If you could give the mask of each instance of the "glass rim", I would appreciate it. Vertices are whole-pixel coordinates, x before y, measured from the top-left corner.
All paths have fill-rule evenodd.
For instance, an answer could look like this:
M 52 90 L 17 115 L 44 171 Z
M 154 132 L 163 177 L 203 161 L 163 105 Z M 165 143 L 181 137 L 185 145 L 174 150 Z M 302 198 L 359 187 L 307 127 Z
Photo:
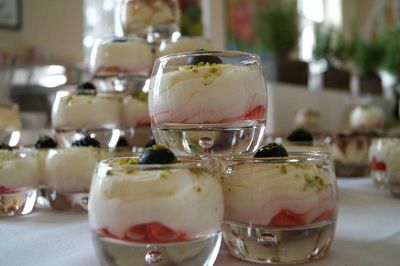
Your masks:
M 246 56 L 250 57 L 259 62 L 260 60 L 259 56 L 257 54 L 241 51 L 220 50 L 201 50 L 197 51 L 185 52 L 179 53 L 175 53 L 162 56 L 156 59 L 157 62 L 159 62 L 171 59 L 177 59 L 186 57 L 191 56 L 212 55 L 217 55 L 224 54 L 228 55 L 225 57 L 234 56 Z
M 330 161 L 330 155 L 328 152 L 316 151 L 288 151 L 288 157 L 263 157 L 255 158 L 251 155 L 241 155 L 223 158 L 224 161 L 235 163 L 293 163 L 317 162 Z
M 127 156 L 121 157 L 110 158 L 103 160 L 98 163 L 96 168 L 104 168 L 112 170 L 148 170 L 171 169 L 177 169 L 200 168 L 206 168 L 207 158 L 194 157 L 178 157 L 178 162 L 174 163 L 160 164 L 134 164 L 124 165 L 112 166 L 111 163 L 126 159 L 138 159 L 138 156 Z

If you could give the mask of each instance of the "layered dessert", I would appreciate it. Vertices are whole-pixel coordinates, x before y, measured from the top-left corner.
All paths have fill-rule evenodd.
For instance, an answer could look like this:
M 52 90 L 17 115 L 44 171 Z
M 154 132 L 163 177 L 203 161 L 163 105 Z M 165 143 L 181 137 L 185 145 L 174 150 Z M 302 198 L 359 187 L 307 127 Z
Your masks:
M 386 163 L 390 147 L 396 144 L 400 140 L 393 138 L 374 138 L 370 146 L 368 159 L 369 163 L 370 172 L 371 176 L 376 184 L 382 187 L 386 187 L 387 184 L 386 171 L 387 168 Z
M 153 62 L 153 57 L 150 46 L 143 42 L 126 40 L 124 39 L 115 39 L 115 40 L 99 44 L 93 51 L 91 57 L 91 64 L 92 72 L 95 78 L 119 75 L 122 74 L 127 74 L 137 76 L 147 76 L 150 74 Z
M 52 122 L 52 126 L 57 130 L 66 131 L 64 130 L 114 128 L 120 126 L 121 106 L 120 99 L 111 95 L 98 95 L 94 92 L 90 93 L 83 92 L 78 90 L 77 92 L 63 91 L 58 92 L 52 107 L 52 112 L 51 116 Z
M 258 66 L 239 66 L 227 64 L 205 63 L 200 62 L 199 64 L 183 66 L 176 71 L 166 72 L 161 75 L 156 77 L 153 84 L 157 86 L 158 90 L 150 90 L 149 101 L 150 118 L 158 123 L 225 123 L 243 120 L 265 120 L 266 108 L 266 87 L 263 78 L 260 74 Z
M 19 129 L 21 128 L 21 118 L 19 109 L 18 105 L 14 104 L 6 103 L 0 103 L 0 130 Z
M 150 125 L 150 118 L 148 108 L 148 93 L 142 92 L 134 92 L 129 95 L 123 99 L 122 104 L 122 123 L 123 127 L 136 128 Z
M 256 154 L 256 158 L 246 157 L 226 160 L 223 183 L 225 206 L 224 240 L 232 255 L 242 259 L 257 262 L 263 262 L 272 261 L 282 263 L 304 262 L 312 258 L 311 254 L 322 256 L 326 253 L 332 240 L 337 216 L 337 200 L 336 181 L 330 164 L 329 155 L 313 152 L 299 152 L 287 153 L 283 146 L 274 143 L 260 149 Z M 321 242 L 314 240 L 319 237 Z
M 29 213 L 32 211 L 35 204 L 37 194 L 36 190 L 39 184 L 38 164 L 36 158 L 32 152 L 27 150 L 12 150 L 12 148 L 6 145 L 2 144 L 0 148 L 0 216 L 10 216 L 21 215 Z
M 72 147 L 55 149 L 50 149 L 46 158 L 45 165 L 45 184 L 49 191 L 47 195 L 50 203 L 53 208 L 62 210 L 77 207 L 85 209 L 87 202 L 87 193 L 89 192 L 93 171 L 97 163 L 102 160 L 111 157 L 112 153 L 101 149 L 98 141 L 90 137 L 86 137 L 73 143 Z M 79 202 L 76 205 L 74 194 L 77 194 L 84 202 Z
M 178 263 L 194 261 L 193 265 L 205 265 L 201 263 L 196 263 L 199 258 L 209 258 L 208 250 L 218 250 L 219 233 L 223 218 L 223 195 L 220 181 L 199 161 L 178 161 L 173 153 L 161 145 L 155 145 L 144 150 L 140 158 L 130 157 L 106 160 L 100 163 L 95 172 L 89 199 L 89 224 L 96 237 L 96 244 L 101 246 L 101 257 L 106 260 L 112 257 L 116 260 L 122 260 L 121 256 L 129 249 L 130 263 L 137 265 L 145 259 L 154 246 L 162 254 L 163 262 L 168 262 L 172 265 L 182 265 Z
M 210 41 L 204 38 L 200 37 L 181 37 L 177 39 L 169 41 L 165 40 L 161 43 L 159 48 L 157 52 L 156 53 L 156 57 L 160 57 L 165 55 L 179 53 L 188 52 L 192 52 L 200 50 L 210 50 L 212 49 Z
M 125 0 L 122 9 L 122 24 L 124 32 L 126 36 L 135 36 L 147 39 L 149 34 L 155 33 L 161 36 L 154 36 L 162 39 L 171 37 L 172 33 L 178 31 L 178 26 L 180 18 L 180 10 L 176 0 Z
M 267 103 L 266 94 L 266 87 L 260 67 L 259 58 L 255 55 L 239 52 L 213 52 L 199 51 L 194 53 L 187 53 L 165 56 L 158 59 L 150 84 L 149 99 L 149 110 L 153 133 L 157 143 L 164 144 L 180 156 L 209 154 L 220 155 L 254 152 L 258 147 L 262 140 L 265 124 Z
M 334 162 L 335 170 L 336 175 L 342 177 L 360 177 L 368 175 L 368 158 L 369 150 L 371 143 L 372 139 L 372 135 L 368 135 L 363 133 L 355 132 L 349 133 L 342 133 L 333 138 L 332 147 L 331 145 L 332 158 Z

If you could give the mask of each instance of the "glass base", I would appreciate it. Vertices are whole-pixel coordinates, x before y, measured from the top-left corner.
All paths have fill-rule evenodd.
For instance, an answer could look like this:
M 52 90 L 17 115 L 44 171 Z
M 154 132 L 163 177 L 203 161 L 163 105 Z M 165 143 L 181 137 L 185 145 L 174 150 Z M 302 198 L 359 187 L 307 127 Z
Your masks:
M 46 197 L 50 205 L 53 209 L 60 210 L 72 210 L 87 211 L 88 207 L 88 193 L 73 193 L 59 192 L 53 189 L 47 189 L 46 192 Z
M 386 171 L 374 170 L 370 170 L 370 174 L 373 179 L 375 184 L 381 188 L 386 188 L 387 186 L 387 184 Z
M 334 161 L 335 172 L 336 176 L 341 177 L 364 177 L 368 176 L 369 167 L 367 163 L 363 164 L 358 164 L 352 163 L 354 164 L 348 163 L 343 163 L 338 161 Z
M 66 147 L 71 147 L 73 142 L 86 136 L 90 136 L 94 138 L 99 142 L 101 147 L 106 148 L 111 148 L 115 146 L 115 142 L 113 145 L 112 140 L 114 139 L 118 140 L 120 136 L 124 136 L 126 140 L 130 143 L 133 141 L 135 135 L 135 131 L 133 128 L 119 129 L 109 129 L 105 128 L 101 129 L 83 129 L 61 128 L 56 128 L 55 131 L 57 142 L 61 144 L 61 146 Z
M 163 244 L 139 244 L 110 238 L 97 235 L 96 233 L 92 232 L 93 239 L 96 252 L 102 265 L 114 266 L 143 265 L 150 265 L 165 266 L 169 265 L 192 266 L 213 266 L 219 251 L 221 242 L 221 233 L 216 233 L 204 238 L 197 240 Z
M 30 189 L 24 191 L 12 193 L 0 194 L 0 217 L 6 217 L 24 215 L 31 213 L 35 205 L 37 196 L 37 189 Z
M 247 120 L 238 122 L 213 124 L 188 124 L 168 123 L 156 125 L 153 129 L 154 137 L 157 143 L 165 145 L 174 152 L 177 156 L 212 155 L 220 155 L 250 153 L 253 152 L 258 148 L 262 141 L 264 135 L 265 121 L 257 121 Z
M 231 255 L 242 260 L 258 263 L 271 264 L 283 264 L 304 263 L 308 261 L 324 257 L 328 252 L 334 236 L 336 221 L 326 221 L 310 225 L 284 228 L 275 227 L 275 228 L 260 226 L 253 226 L 225 221 L 223 228 L 223 236 L 224 242 Z

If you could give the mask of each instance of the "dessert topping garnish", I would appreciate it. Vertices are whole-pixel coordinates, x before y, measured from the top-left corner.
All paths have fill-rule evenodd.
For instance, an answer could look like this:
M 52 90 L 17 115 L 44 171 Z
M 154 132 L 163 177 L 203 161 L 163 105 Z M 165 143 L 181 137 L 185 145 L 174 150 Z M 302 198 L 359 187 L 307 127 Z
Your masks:
M 271 143 L 258 149 L 254 156 L 254 158 L 273 157 L 288 157 L 288 154 L 286 150 L 282 145 L 275 143 Z
M 95 95 L 96 93 L 96 87 L 90 82 L 86 82 L 81 84 L 77 87 L 77 93 L 80 95 Z
M 176 163 L 177 159 L 173 152 L 166 147 L 165 146 L 156 144 L 150 147 L 145 148 L 142 155 L 139 158 L 139 163 L 142 164 L 163 164 Z
M 100 143 L 95 139 L 89 136 L 85 136 L 85 137 L 75 141 L 72 144 L 72 146 L 79 147 L 100 147 Z
M 203 64 L 207 63 L 212 64 L 221 64 L 222 62 L 222 61 L 219 57 L 212 55 L 196 55 L 194 56 L 190 56 L 187 60 L 187 65 L 198 65 L 199 63 L 203 63 Z
M 295 130 L 288 136 L 288 140 L 294 142 L 311 142 L 313 141 L 313 137 L 311 133 L 304 129 L 300 128 Z
M 140 101 L 145 102 L 147 103 L 148 101 L 148 93 L 135 91 L 135 92 L 132 93 L 131 96 L 136 99 Z
M 45 135 L 42 135 L 41 137 L 40 135 L 35 143 L 35 148 L 39 149 L 50 148 L 55 148 L 57 147 L 57 143 L 54 139 L 49 136 Z

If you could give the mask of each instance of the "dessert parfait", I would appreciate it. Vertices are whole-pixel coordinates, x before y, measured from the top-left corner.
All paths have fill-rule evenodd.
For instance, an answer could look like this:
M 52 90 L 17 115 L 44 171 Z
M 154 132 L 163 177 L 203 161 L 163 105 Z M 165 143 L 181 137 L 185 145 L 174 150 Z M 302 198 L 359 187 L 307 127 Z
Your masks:
M 166 145 L 175 153 L 184 155 L 191 154 L 234 154 L 252 152 L 258 147 L 261 142 L 265 126 L 267 102 L 266 97 L 266 87 L 260 67 L 259 58 L 255 55 L 239 52 L 212 52 L 200 51 L 193 53 L 186 53 L 161 57 L 157 60 L 153 70 L 149 94 L 149 109 L 152 126 L 153 134 L 157 142 Z
M 87 209 L 88 192 L 89 192 L 92 175 L 96 163 L 110 156 L 110 153 L 101 149 L 98 141 L 90 137 L 86 137 L 73 142 L 72 147 L 55 149 L 50 149 L 46 158 L 45 165 L 45 185 L 47 188 L 46 195 L 51 207 L 58 210 L 79 209 Z
M 180 10 L 177 0 L 124 0 L 121 13 L 121 20 L 125 36 L 130 36 L 142 38 L 150 42 L 157 42 L 163 39 L 171 38 L 174 33 L 179 35 Z
M 11 130 L 20 129 L 21 127 L 21 120 L 19 108 L 17 104 L 7 103 L 0 103 L 0 134 L 2 130 Z
M 103 161 L 96 168 L 91 188 L 89 202 L 89 221 L 97 253 L 102 263 L 117 265 L 213 265 L 219 249 L 221 237 L 220 232 L 223 219 L 223 196 L 221 183 L 209 166 L 210 161 L 194 159 L 177 159 L 171 151 L 160 145 L 155 145 L 145 149 L 140 157 L 134 157 L 116 158 Z
M 121 99 L 114 95 L 102 94 L 98 94 L 95 86 L 91 83 L 83 83 L 74 90 L 58 92 L 52 107 L 52 111 L 51 115 L 52 125 L 55 131 L 58 142 L 66 147 L 70 146 L 78 134 L 95 134 L 98 139 L 102 144 L 106 145 L 111 137 L 111 130 L 120 127 L 121 123 Z
M 353 131 L 349 133 L 343 133 L 339 134 L 333 138 L 331 149 L 332 154 L 332 158 L 334 162 L 335 172 L 337 176 L 342 177 L 363 177 L 368 175 L 369 167 L 368 157 L 369 153 L 369 149 L 372 141 L 373 135 L 357 131 Z
M 223 185 L 225 204 L 225 221 L 223 227 L 223 239 L 230 253 L 237 258 L 248 261 L 260 263 L 275 263 L 280 264 L 301 263 L 322 257 L 326 255 L 332 242 L 337 218 L 337 190 L 335 177 L 328 154 L 315 152 L 287 152 L 283 146 L 273 143 L 259 149 L 254 157 L 246 156 L 224 159 Z
M 141 90 L 146 80 L 150 74 L 153 63 L 153 56 L 150 46 L 146 43 L 139 40 L 117 39 L 113 39 L 100 42 L 93 48 L 90 61 L 92 76 L 93 74 L 93 82 L 100 92 L 122 92 L 132 90 Z
M 383 188 L 387 187 L 387 177 L 386 173 L 387 167 L 387 161 L 389 150 L 391 146 L 396 145 L 400 140 L 395 138 L 374 138 L 370 146 L 368 159 L 369 163 L 370 174 L 374 181 L 377 185 Z
M 37 193 L 37 188 L 39 184 L 38 164 L 35 155 L 32 150 L 20 149 L 13 149 L 9 146 L 2 144 L 0 146 L 0 217 L 22 215 L 32 212 L 36 201 Z

